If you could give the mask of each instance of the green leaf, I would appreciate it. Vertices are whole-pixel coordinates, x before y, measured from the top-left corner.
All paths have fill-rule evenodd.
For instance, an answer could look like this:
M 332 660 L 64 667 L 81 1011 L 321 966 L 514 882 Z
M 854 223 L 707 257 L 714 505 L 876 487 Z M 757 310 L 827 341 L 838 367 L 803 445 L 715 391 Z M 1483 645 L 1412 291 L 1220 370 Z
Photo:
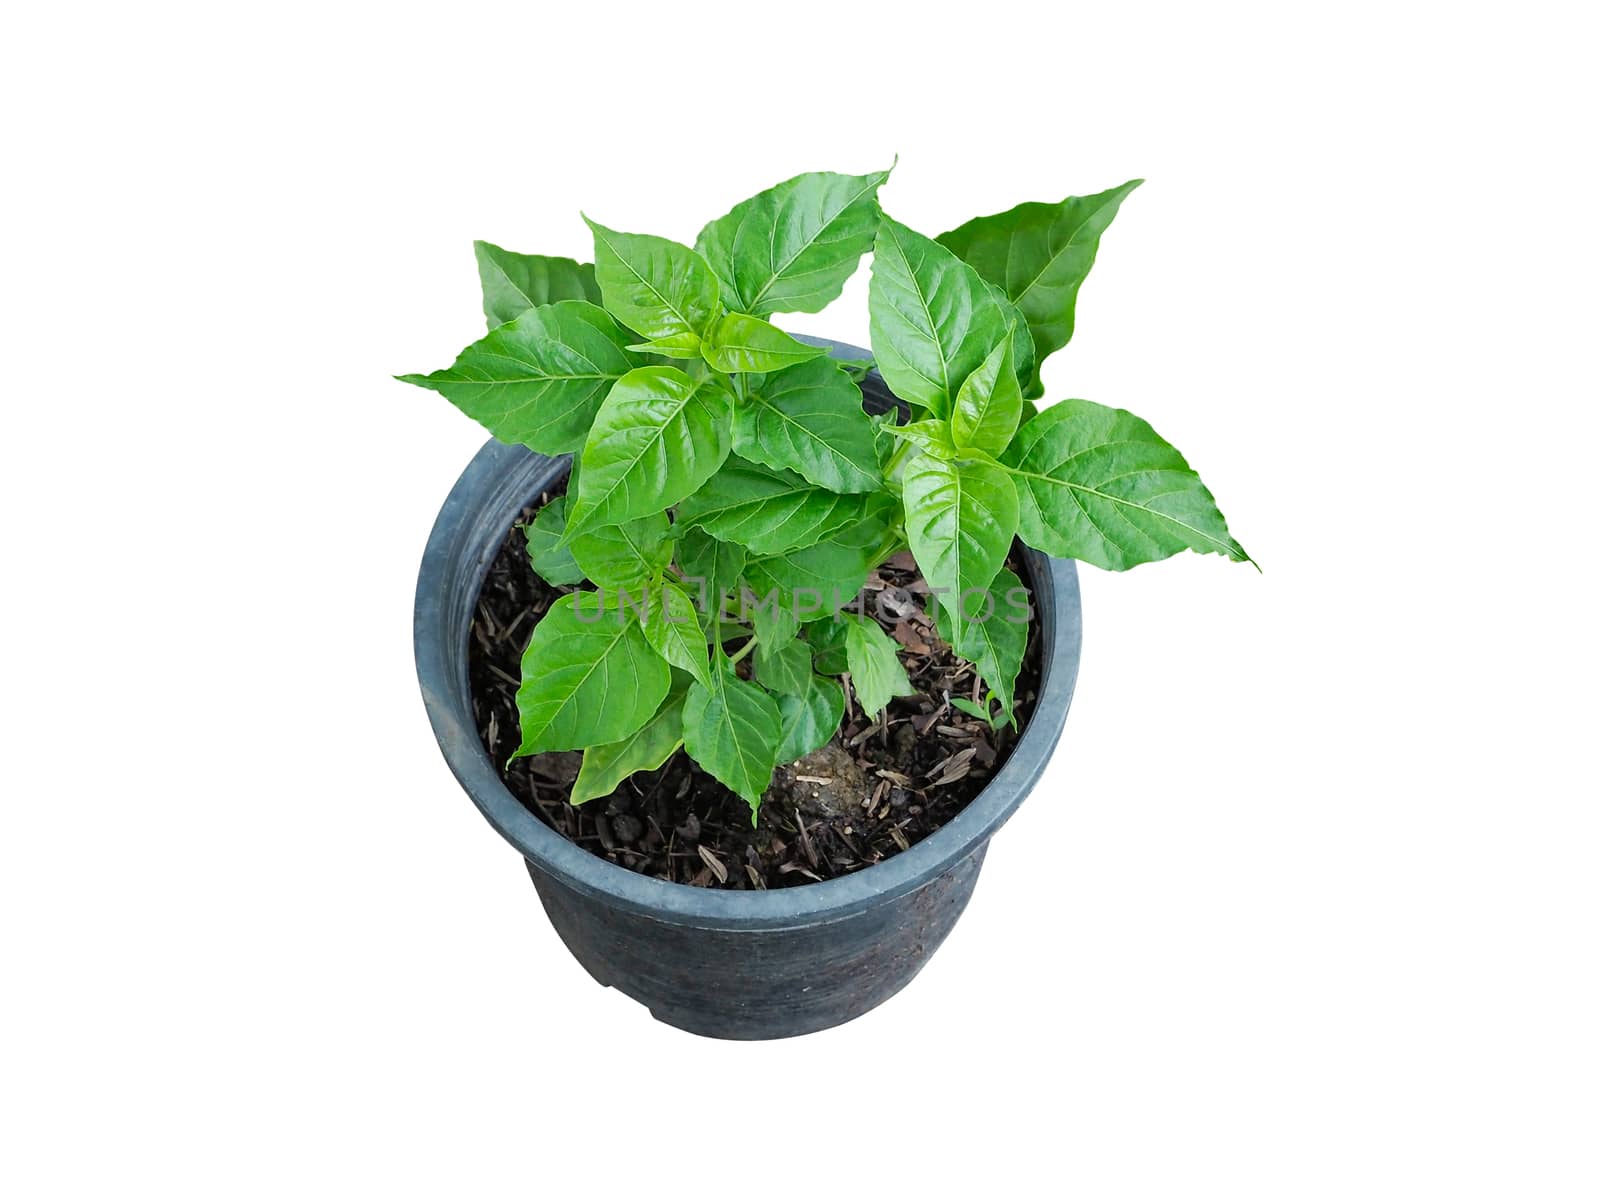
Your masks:
M 554 586 L 572 585 L 583 581 L 586 575 L 574 558 L 569 547 L 560 544 L 565 531 L 565 495 L 554 498 L 540 509 L 532 523 L 524 528 L 530 563 L 535 572 L 548 583 Z
M 847 617 L 833 616 L 828 619 L 816 621 L 806 626 L 805 637 L 812 650 L 815 670 L 822 675 L 840 675 L 849 670 L 846 648 Z
M 761 650 L 776 650 L 795 641 L 801 625 L 793 612 L 776 597 L 757 597 L 747 592 L 741 599 L 741 617 L 750 621 Z
M 1104 192 L 1086 197 L 1069 197 L 1058 204 L 1025 203 L 1003 213 L 977 218 L 940 236 L 938 241 L 971 265 L 987 280 L 999 286 L 1023 313 L 1031 333 L 1038 362 L 1026 383 L 1029 396 L 1038 395 L 1038 363 L 1072 339 L 1077 293 L 1094 262 L 1100 240 L 1125 198 L 1143 182 L 1136 179 Z
M 763 596 L 773 593 L 802 621 L 812 620 L 842 608 L 854 599 L 865 582 L 870 566 L 859 551 L 830 542 L 823 542 L 800 550 L 753 560 L 746 565 L 746 576 L 757 594 Z
M 1006 448 L 1019 423 L 1023 401 L 1020 387 L 1012 366 L 1011 339 L 1007 337 L 963 383 L 956 397 L 950 425 L 952 438 L 958 448 L 997 456 Z
M 779 472 L 733 457 L 698 491 L 681 501 L 676 512 L 678 522 L 702 528 L 718 539 L 743 545 L 756 554 L 776 553 L 813 544 L 832 531 L 860 520 L 866 508 L 863 496 L 846 496 L 815 487 L 791 472 Z
M 1026 648 L 1030 610 L 1027 592 L 1019 578 L 1007 568 L 1001 568 L 989 588 L 987 597 L 973 606 L 964 606 L 965 620 L 958 639 L 944 629 L 953 622 L 942 620 L 942 605 L 931 595 L 929 607 L 936 633 L 950 642 L 957 654 L 975 666 L 990 690 L 991 698 L 999 701 L 1001 720 L 1013 720 L 1015 697 L 1015 683 Z M 979 714 L 988 719 L 988 711 Z
M 529 310 L 463 350 L 452 366 L 426 375 L 400 375 L 402 381 L 438 391 L 502 442 L 525 445 L 541 453 L 555 455 L 578 450 L 611 386 L 643 361 L 625 348 L 626 335 L 602 309 L 583 301 L 563 301 Z
M 732 397 L 718 381 L 710 379 L 697 383 L 682 371 L 668 366 L 638 367 L 618 381 L 599 409 L 582 452 L 577 498 L 568 508 L 569 531 L 613 524 L 664 511 L 700 487 L 716 472 L 729 452 Z
M 720 311 L 717 279 L 703 259 L 691 249 L 673 241 L 651 235 L 620 233 L 585 218 L 594 235 L 596 276 L 606 309 L 631 329 L 652 342 L 655 351 L 668 354 L 667 346 L 675 346 L 680 355 L 697 353 L 701 340 Z
M 1075 558 L 1109 570 L 1123 570 L 1186 550 L 1222 554 L 1237 562 L 1251 559 L 1231 534 L 1211 494 L 1178 451 L 1161 438 L 1148 423 L 1130 413 L 1081 400 L 1066 400 L 1050 407 L 1022 427 L 1003 460 L 1016 478 L 1021 504 L 1020 529 L 1024 542 L 1050 555 Z
M 906 467 L 903 495 L 908 543 L 928 585 L 953 597 L 989 588 L 1003 564 L 1018 527 L 1018 500 L 1015 487 L 1002 468 L 985 462 L 951 462 L 920 454 Z M 945 606 L 953 611 L 953 642 L 964 636 L 959 609 L 953 603 Z
M 898 531 L 898 525 L 901 519 L 901 505 L 896 498 L 885 490 L 864 496 L 865 509 L 862 519 L 852 526 L 847 526 L 823 539 L 858 551 L 866 558 L 870 569 L 896 550 L 903 547 Z
M 642 626 L 647 641 L 670 664 L 689 672 L 697 681 L 707 686 L 712 684 L 707 649 L 707 637 L 689 593 L 670 581 L 665 581 L 651 588 Z
M 899 659 L 896 644 L 874 620 L 853 616 L 845 621 L 845 651 L 852 684 L 862 710 L 868 717 L 875 718 L 893 697 L 911 695 L 915 692 Z
M 1007 336 L 1009 325 L 1006 313 L 978 273 L 945 248 L 885 216 L 878 232 L 869 295 L 872 346 L 881 374 L 895 395 L 941 418 L 950 416 L 953 398 L 965 380 Z
M 639 729 L 659 707 L 670 686 L 670 669 L 651 647 L 636 624 L 612 606 L 601 607 L 594 593 L 573 593 L 558 598 L 538 624 L 522 658 L 522 683 L 517 693 L 523 741 L 513 758 L 549 751 L 577 749 L 620 741 Z
M 886 494 L 877 493 L 868 498 L 866 514 L 853 525 L 834 531 L 811 546 L 750 560 L 744 573 L 759 596 L 774 592 L 802 622 L 824 616 L 851 602 L 859 593 L 871 568 L 880 560 L 886 533 L 891 526 L 896 505 Z
M 839 682 L 808 673 L 804 690 L 783 694 L 778 699 L 781 735 L 776 762 L 783 763 L 792 762 L 827 744 L 838 730 L 844 716 L 845 700 L 843 689 Z
M 738 313 L 730 313 L 722 316 L 712 324 L 700 348 L 705 361 L 714 369 L 725 373 L 766 372 L 778 371 L 826 355 L 825 349 L 802 343 L 776 327 L 756 317 Z
M 803 692 L 812 673 L 812 657 L 808 646 L 796 639 L 774 645 L 759 643 L 756 650 L 755 677 L 760 684 L 773 692 L 783 695 Z
M 688 334 L 646 341 L 629 345 L 628 349 L 647 356 L 654 355 L 670 358 L 692 360 L 698 361 L 701 357 L 701 343 L 698 335 Z
M 602 301 L 592 265 L 567 258 L 518 254 L 482 240 L 473 242 L 482 288 L 483 311 L 491 328 L 513 320 L 530 308 L 566 300 L 583 300 L 599 306 Z
M 998 286 L 986 280 L 991 295 L 1003 313 L 1012 338 L 1013 369 L 1019 382 L 1024 398 L 1041 396 L 1043 391 L 1038 379 L 1036 355 L 1032 335 L 1023 314 Z
M 687 684 L 673 687 L 659 709 L 639 730 L 619 741 L 585 750 L 579 773 L 569 800 L 574 805 L 612 794 L 626 778 L 640 771 L 654 770 L 662 765 L 682 743 L 683 727 L 683 710 L 687 692 Z
M 677 543 L 676 562 L 697 603 L 708 610 L 714 607 L 717 597 L 729 593 L 735 586 L 745 566 L 747 553 L 744 547 L 716 539 L 701 529 L 689 528 L 684 530 Z
M 695 245 L 720 279 L 729 309 L 761 316 L 779 312 L 818 312 L 838 296 L 864 253 L 871 248 L 878 218 L 876 193 L 890 172 L 884 171 L 860 177 L 820 172 L 800 175 L 748 199 L 702 229 Z
M 950 421 L 945 419 L 929 418 L 899 426 L 884 426 L 884 432 L 896 439 L 910 442 L 925 453 L 944 459 L 954 459 L 957 455 Z
M 602 588 L 642 594 L 646 585 L 666 569 L 671 559 L 670 524 L 665 512 L 657 512 L 620 524 L 597 527 L 570 537 L 566 546 L 587 578 Z
M 762 794 L 770 783 L 775 766 L 781 732 L 778 706 L 760 687 L 737 678 L 726 657 L 717 654 L 710 687 L 696 682 L 690 687 L 684 710 L 684 742 L 686 751 L 706 771 L 747 801 L 755 824 Z
M 881 486 L 872 423 L 863 410 L 860 388 L 832 360 L 820 359 L 770 374 L 734 411 L 734 444 L 738 454 L 774 468 L 790 468 L 818 486 L 842 493 L 870 492 Z
M 994 711 L 990 708 L 972 701 L 964 697 L 950 697 L 950 704 L 957 709 L 970 715 L 983 720 L 994 728 L 998 728 L 1005 721 L 1005 715 L 1003 711 Z

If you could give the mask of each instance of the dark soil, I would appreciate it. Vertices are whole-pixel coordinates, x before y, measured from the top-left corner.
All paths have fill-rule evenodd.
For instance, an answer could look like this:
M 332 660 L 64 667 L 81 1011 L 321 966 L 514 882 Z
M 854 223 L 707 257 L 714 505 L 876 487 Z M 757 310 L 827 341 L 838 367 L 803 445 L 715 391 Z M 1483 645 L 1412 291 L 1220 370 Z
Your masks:
M 843 726 L 831 744 L 797 763 L 780 767 L 752 828 L 748 805 L 678 751 L 660 770 L 633 775 L 611 796 L 574 807 L 567 801 L 582 758 L 579 752 L 547 753 L 506 763 L 520 742 L 516 702 L 521 656 L 534 626 L 557 596 L 575 589 L 550 587 L 529 566 L 522 530 L 513 526 L 487 573 L 477 603 L 468 658 L 475 717 L 486 747 L 511 792 L 558 833 L 614 863 L 656 878 L 698 886 L 744 889 L 792 886 L 848 874 L 905 850 L 949 821 L 977 794 L 1010 753 L 1018 733 L 991 727 L 949 705 L 949 697 L 979 697 L 976 673 L 933 635 L 926 613 L 927 587 L 908 555 L 897 556 L 871 577 L 856 607 L 875 616 L 901 645 L 903 664 L 919 694 L 891 701 L 881 722 L 869 722 L 850 695 Z M 1041 658 L 1037 623 L 1033 624 L 1016 688 L 1018 726 L 1025 726 L 1035 703 Z M 1014 548 L 1008 566 L 1032 586 L 1020 553 Z M 526 508 L 517 525 L 530 522 L 539 505 Z

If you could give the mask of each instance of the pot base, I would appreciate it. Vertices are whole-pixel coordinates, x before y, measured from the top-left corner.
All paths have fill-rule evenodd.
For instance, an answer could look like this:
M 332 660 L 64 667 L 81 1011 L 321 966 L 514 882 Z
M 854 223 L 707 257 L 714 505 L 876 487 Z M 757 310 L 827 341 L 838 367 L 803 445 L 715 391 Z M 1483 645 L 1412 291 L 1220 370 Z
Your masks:
M 658 919 L 594 903 L 530 863 L 526 864 L 546 912 L 565 945 L 599 984 L 613 987 L 647 1007 L 656 1020 L 697 1035 L 732 1040 L 765 1040 L 797 1036 L 841 1025 L 886 1001 L 910 982 L 947 936 L 971 898 L 987 845 L 938 877 L 889 903 L 837 920 L 744 930 L 712 929 Z

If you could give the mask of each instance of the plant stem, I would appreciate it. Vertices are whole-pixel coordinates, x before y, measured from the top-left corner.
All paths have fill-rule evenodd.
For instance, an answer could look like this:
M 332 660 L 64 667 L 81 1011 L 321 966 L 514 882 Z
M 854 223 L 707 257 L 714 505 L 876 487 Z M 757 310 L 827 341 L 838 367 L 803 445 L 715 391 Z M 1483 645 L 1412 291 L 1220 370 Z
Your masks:
M 903 493 L 903 487 L 896 475 L 905 458 L 914 448 L 912 441 L 901 438 L 898 442 L 882 472 L 886 489 L 893 494 Z

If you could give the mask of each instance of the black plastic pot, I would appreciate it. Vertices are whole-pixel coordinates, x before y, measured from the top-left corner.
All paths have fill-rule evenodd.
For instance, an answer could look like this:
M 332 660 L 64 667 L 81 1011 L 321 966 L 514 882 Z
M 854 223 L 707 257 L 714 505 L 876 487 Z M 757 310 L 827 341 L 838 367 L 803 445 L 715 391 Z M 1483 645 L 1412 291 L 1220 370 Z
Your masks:
M 457 779 L 489 821 L 522 855 L 548 915 L 565 944 L 595 979 L 647 1005 L 656 1019 L 700 1035 L 737 1039 L 780 1038 L 826 1029 L 869 1011 L 905 986 L 943 941 L 970 899 L 990 838 L 1035 786 L 1059 738 L 1074 690 L 1081 640 L 1081 613 L 1075 566 L 1029 552 L 1026 562 L 1043 640 L 1041 691 L 1034 712 L 1008 760 L 984 790 L 952 821 L 907 851 L 846 877 L 778 890 L 740 892 L 703 889 L 647 878 L 595 856 L 553 831 L 525 808 L 503 785 L 475 727 L 467 674 L 469 629 L 481 581 L 520 510 L 566 473 L 568 464 L 491 440 L 473 459 L 446 500 L 430 536 L 420 572 L 415 611 L 415 652 L 423 697 L 440 746 Z M 862 385 L 869 407 L 883 412 L 893 401 L 875 372 Z M 841 358 L 867 358 L 867 350 L 820 340 Z

